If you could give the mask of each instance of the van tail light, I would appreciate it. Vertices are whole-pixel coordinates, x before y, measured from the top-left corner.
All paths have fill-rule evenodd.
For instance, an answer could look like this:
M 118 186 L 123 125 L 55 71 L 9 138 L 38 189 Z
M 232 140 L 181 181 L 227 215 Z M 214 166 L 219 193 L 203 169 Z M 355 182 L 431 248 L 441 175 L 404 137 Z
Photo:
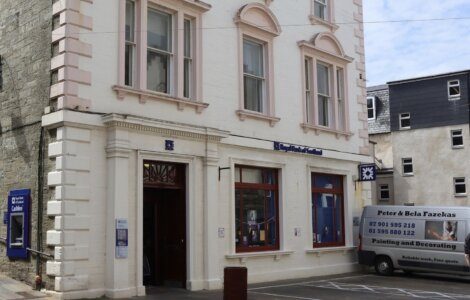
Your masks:
M 362 236 L 363 235 L 359 234 L 359 243 L 358 250 L 361 251 L 362 251 Z

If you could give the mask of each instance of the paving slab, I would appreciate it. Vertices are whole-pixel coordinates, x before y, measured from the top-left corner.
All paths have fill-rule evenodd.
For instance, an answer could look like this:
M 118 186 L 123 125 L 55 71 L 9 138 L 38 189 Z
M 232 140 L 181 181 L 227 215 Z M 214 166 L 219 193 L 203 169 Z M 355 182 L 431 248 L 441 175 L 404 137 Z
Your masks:
M 40 300 L 53 299 L 46 294 L 38 291 L 32 290 L 32 288 L 26 284 L 19 281 L 14 280 L 0 273 L 0 300 L 10 300 L 33 299 L 42 299 Z

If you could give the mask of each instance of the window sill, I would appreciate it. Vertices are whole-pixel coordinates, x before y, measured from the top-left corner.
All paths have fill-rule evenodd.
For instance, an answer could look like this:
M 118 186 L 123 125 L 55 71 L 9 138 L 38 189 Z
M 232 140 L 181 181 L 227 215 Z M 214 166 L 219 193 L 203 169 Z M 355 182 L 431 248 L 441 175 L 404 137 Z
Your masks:
M 355 246 L 340 246 L 338 247 L 316 248 L 312 249 L 308 249 L 307 248 L 306 253 L 310 254 L 314 254 L 319 257 L 320 256 L 323 254 L 330 253 L 335 253 L 342 252 L 343 255 L 345 255 L 349 252 L 351 252 L 355 251 L 357 247 Z
M 276 261 L 281 259 L 282 255 L 283 256 L 289 255 L 295 252 L 293 251 L 286 251 L 278 250 L 280 251 L 276 251 L 254 252 L 248 252 L 232 254 L 224 255 L 228 259 L 239 259 L 241 264 L 242 263 L 246 263 L 247 258 L 264 257 L 273 257 Z
M 460 145 L 456 146 L 452 146 L 452 149 L 464 149 L 464 146 L 463 145 Z
M 466 193 L 464 194 L 454 194 L 454 197 L 459 198 L 463 198 L 468 196 Z
M 461 97 L 459 96 L 455 96 L 457 97 L 450 97 L 449 96 L 448 101 L 456 101 L 461 100 Z
M 304 132 L 309 132 L 307 131 L 313 130 L 314 131 L 316 135 L 318 135 L 322 132 L 331 133 L 331 134 L 335 134 L 338 139 L 342 136 L 344 136 L 348 141 L 353 134 L 354 133 L 350 132 L 342 131 L 322 126 L 309 124 L 305 123 L 302 123 L 301 126 L 304 130 Z
M 401 131 L 409 130 L 412 128 L 410 127 L 402 127 L 398 129 Z
M 408 174 L 404 174 L 401 176 L 406 177 L 412 177 L 415 175 L 412 173 L 406 173 Z
M 243 121 L 247 118 L 250 118 L 255 119 L 268 121 L 271 127 L 273 127 L 276 123 L 280 121 L 280 118 L 266 115 L 261 113 L 252 111 L 244 110 L 237 110 L 236 112 L 239 117 L 241 121 Z
M 138 96 L 140 103 L 144 103 L 148 100 L 153 100 L 171 102 L 176 104 L 179 110 L 183 110 L 187 106 L 195 108 L 196 112 L 200 113 L 209 106 L 209 104 L 197 101 L 191 101 L 191 100 L 174 97 L 166 94 L 152 91 L 148 90 L 144 90 L 136 89 L 131 87 L 116 85 L 111 88 L 117 93 L 118 99 L 123 100 L 127 95 L 131 95 Z
M 339 26 L 328 21 L 317 17 L 314 15 L 310 15 L 309 18 L 312 25 L 321 25 L 325 26 L 330 30 L 333 32 L 335 32 L 339 27 Z

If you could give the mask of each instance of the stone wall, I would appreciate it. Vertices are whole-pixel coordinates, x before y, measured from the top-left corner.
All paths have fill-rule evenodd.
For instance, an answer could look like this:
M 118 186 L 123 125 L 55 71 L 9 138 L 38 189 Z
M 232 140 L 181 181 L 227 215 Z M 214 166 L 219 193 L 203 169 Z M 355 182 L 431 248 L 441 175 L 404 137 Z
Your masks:
M 38 173 L 39 143 L 41 131 L 41 116 L 49 102 L 51 21 L 51 1 L 37 0 L 24 1 L 10 0 L 0 0 L 0 54 L 3 59 L 3 88 L 0 93 L 0 213 L 2 217 L 7 208 L 7 198 L 9 190 L 22 188 L 31 189 L 32 195 L 32 203 L 30 233 L 31 248 L 37 249 L 38 187 Z M 2 222 L 0 226 L 0 271 L 13 278 L 24 281 L 32 286 L 36 273 L 36 255 L 30 255 L 29 259 L 13 261 L 7 258 L 5 245 L 6 227 Z M 46 205 L 43 204 L 43 213 L 42 250 L 49 251 L 45 243 L 46 237 L 44 232 L 54 224 L 46 215 Z M 45 263 L 43 259 L 40 271 L 48 289 L 53 288 L 53 280 L 45 275 Z M 44 204 L 50 198 L 48 186 L 43 185 L 44 192 L 43 200 Z M 49 160 L 45 159 L 43 174 L 47 174 L 50 167 Z M 49 143 L 50 136 L 45 131 L 44 138 L 44 146 Z M 44 157 L 47 157 L 47 147 L 44 147 Z

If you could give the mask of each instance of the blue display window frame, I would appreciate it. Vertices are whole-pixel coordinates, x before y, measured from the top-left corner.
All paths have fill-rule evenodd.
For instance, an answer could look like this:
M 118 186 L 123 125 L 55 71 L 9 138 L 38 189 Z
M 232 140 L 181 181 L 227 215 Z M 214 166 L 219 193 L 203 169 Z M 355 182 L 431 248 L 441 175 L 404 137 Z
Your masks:
M 9 192 L 8 199 L 8 209 L 6 218 L 7 220 L 7 256 L 11 259 L 28 259 L 28 249 L 30 246 L 30 238 L 29 234 L 30 226 L 30 216 L 31 194 L 31 190 L 27 189 L 23 189 L 19 190 L 13 190 Z M 12 221 L 14 217 L 19 217 L 22 216 L 22 237 L 21 244 L 16 242 L 12 243 L 11 239 L 12 227 L 13 226 Z

